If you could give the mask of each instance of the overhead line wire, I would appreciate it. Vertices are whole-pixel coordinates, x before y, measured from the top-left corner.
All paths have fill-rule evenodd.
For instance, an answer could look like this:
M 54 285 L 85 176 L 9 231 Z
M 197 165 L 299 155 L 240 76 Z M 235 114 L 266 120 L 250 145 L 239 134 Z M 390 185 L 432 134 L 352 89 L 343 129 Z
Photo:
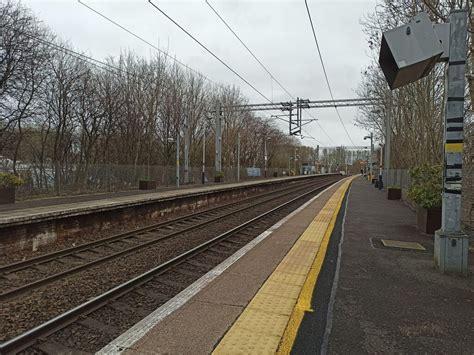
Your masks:
M 206 3 L 210 8 L 216 15 L 232 33 L 239 41 L 252 56 L 267 73 L 293 100 L 295 99 L 291 93 L 278 81 L 275 77 L 266 67 L 256 56 L 249 48 L 241 39 L 237 34 L 230 26 L 222 17 L 214 7 L 210 4 L 208 0 L 205 0 Z
M 261 96 L 270 103 L 274 102 L 266 96 L 247 80 L 241 75 L 237 72 L 219 57 L 197 39 L 173 19 L 161 9 L 157 6 L 150 0 L 148 0 L 149 4 L 152 5 L 155 9 L 161 13 L 186 34 L 197 43 L 205 50 L 222 64 L 250 87 Z
M 130 72 L 121 68 L 115 66 L 103 61 L 101 61 L 92 57 L 73 50 L 52 42 L 27 33 L 22 33 L 24 35 L 37 40 L 46 45 L 64 53 L 95 66 L 100 69 L 105 70 L 111 73 L 116 75 L 117 73 L 110 70 L 108 68 L 124 73 L 134 76 L 138 76 L 138 74 Z
M 120 28 L 139 40 L 148 45 L 180 65 L 184 67 L 190 71 L 204 78 L 215 85 L 220 86 L 217 83 L 205 75 L 194 69 L 172 56 L 168 53 L 137 34 L 128 29 L 114 20 L 88 5 L 84 3 L 80 0 L 78 0 L 79 3 L 93 12 Z
M 286 93 L 293 101 L 295 98 L 276 78 L 268 69 L 258 58 L 253 52 L 243 41 L 219 13 L 210 3 L 208 0 L 204 0 L 209 7 L 224 24 L 238 40 L 251 55 L 257 62 L 267 73 Z M 326 135 L 330 141 L 334 142 L 314 116 L 308 111 L 309 115 L 314 119 L 315 119 L 318 125 L 321 129 Z M 316 140 L 313 136 L 312 138 Z
M 316 34 L 311 15 L 307 1 L 308 0 L 305 0 L 305 3 L 308 16 L 312 30 L 313 35 L 317 49 L 319 57 L 321 63 L 325 78 L 329 91 L 332 100 L 335 101 L 330 84 L 325 66 L 317 38 Z M 355 144 L 352 139 L 341 117 L 338 109 L 337 106 L 334 106 L 335 109 L 338 117 L 349 139 L 354 146 L 355 146 Z

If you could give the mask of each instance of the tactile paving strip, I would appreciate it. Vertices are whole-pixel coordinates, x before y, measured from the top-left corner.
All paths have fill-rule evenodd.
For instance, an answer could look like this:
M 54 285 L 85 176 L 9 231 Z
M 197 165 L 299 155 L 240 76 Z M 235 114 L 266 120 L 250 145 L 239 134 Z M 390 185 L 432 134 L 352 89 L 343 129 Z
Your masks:
M 338 212 L 341 201 L 351 181 L 349 178 L 336 191 L 300 237 L 244 310 L 236 321 L 219 343 L 212 354 L 271 354 L 277 352 L 283 336 L 297 304 L 310 270 L 314 267 L 315 259 L 328 229 L 334 216 Z

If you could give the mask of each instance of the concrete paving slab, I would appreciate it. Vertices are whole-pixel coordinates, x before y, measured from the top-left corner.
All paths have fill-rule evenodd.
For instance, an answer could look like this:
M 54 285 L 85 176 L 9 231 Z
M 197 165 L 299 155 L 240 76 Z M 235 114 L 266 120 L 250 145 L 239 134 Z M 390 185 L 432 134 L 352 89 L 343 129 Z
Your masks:
M 241 307 L 230 305 L 202 302 L 196 301 L 185 305 L 173 316 L 166 319 L 141 339 L 125 352 L 125 354 L 140 354 L 144 353 L 169 354 L 209 354 L 212 350 L 212 345 L 216 340 L 216 334 L 220 333 L 222 328 L 226 328 L 241 312 Z M 198 323 L 201 326 L 190 326 Z

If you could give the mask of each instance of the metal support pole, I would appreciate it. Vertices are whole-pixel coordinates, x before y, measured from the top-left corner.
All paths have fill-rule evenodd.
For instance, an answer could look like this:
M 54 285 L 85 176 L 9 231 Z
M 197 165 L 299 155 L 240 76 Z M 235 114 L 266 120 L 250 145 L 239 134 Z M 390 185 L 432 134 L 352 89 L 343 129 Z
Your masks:
M 204 126 L 203 138 L 203 142 L 202 159 L 202 184 L 205 184 L 205 173 L 206 155 L 206 133 L 207 125 Z
M 442 229 L 435 232 L 435 248 L 434 257 L 436 267 L 442 272 L 454 272 L 468 275 L 468 236 L 462 232 L 461 221 L 461 201 L 462 181 L 464 109 L 466 57 L 467 31 L 467 10 L 455 10 L 449 16 L 450 30 L 449 57 L 446 90 L 447 95 L 445 116 L 443 184 L 442 201 Z
M 379 167 L 378 189 L 381 190 L 382 190 L 383 186 L 383 156 L 384 146 L 383 144 L 380 148 L 380 152 Z
M 184 120 L 184 181 L 185 185 L 190 183 L 189 172 L 189 159 L 190 139 L 189 120 L 188 113 L 185 113 Z
M 177 133 L 176 144 L 176 187 L 179 188 L 180 184 L 180 141 L 180 134 L 179 129 Z
M 387 188 L 391 186 L 390 173 L 390 164 L 391 146 L 390 148 L 391 140 L 391 95 L 390 97 L 387 104 L 387 112 L 385 120 L 386 130 L 385 156 L 385 163 L 384 163 L 386 174 L 386 186 Z
M 237 181 L 240 181 L 240 131 L 238 131 L 237 138 Z
M 373 156 L 374 147 L 373 144 L 373 133 L 370 133 L 370 136 L 367 136 L 363 138 L 365 139 L 370 138 L 370 153 L 368 158 L 369 168 L 369 180 L 371 181 L 373 177 L 373 160 L 372 162 Z
M 267 147 L 266 142 L 267 138 L 268 137 L 264 136 L 264 176 L 266 179 L 267 175 Z
M 297 174 L 297 156 L 296 151 L 297 153 L 297 149 L 295 146 L 294 153 L 294 172 L 295 176 L 296 176 L 300 174 Z
M 215 177 L 219 176 L 222 172 L 222 127 L 221 106 L 219 102 L 217 102 L 215 110 L 216 110 L 215 121 L 216 128 L 215 131 L 215 144 L 216 148 L 215 161 Z

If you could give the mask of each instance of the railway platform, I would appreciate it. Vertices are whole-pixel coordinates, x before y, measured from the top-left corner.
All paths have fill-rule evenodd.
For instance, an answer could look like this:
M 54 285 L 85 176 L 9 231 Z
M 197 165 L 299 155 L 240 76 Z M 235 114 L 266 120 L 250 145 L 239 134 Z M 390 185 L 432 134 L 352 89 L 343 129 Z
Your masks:
M 344 179 L 325 190 L 283 219 L 99 351 L 103 354 L 117 353 L 132 354 L 178 353 L 208 354 L 291 353 L 299 354 L 330 353 L 472 353 L 474 348 L 474 254 L 470 251 L 470 272 L 468 277 L 442 275 L 435 270 L 433 262 L 433 238 L 416 232 L 416 215 L 400 201 L 388 201 L 386 196 L 360 177 Z
M 154 191 L 135 191 L 77 196 L 52 198 L 20 202 L 16 204 L 0 206 L 0 256 L 19 251 L 32 252 L 53 243 L 60 242 L 67 246 L 76 238 L 86 234 L 117 233 L 130 229 L 146 225 L 171 213 L 177 213 L 189 211 L 221 202 L 272 189 L 290 182 L 294 182 L 318 177 L 322 175 L 304 175 L 306 176 L 285 177 L 243 181 L 234 183 L 212 184 L 188 186 L 179 189 L 173 188 L 164 188 Z

